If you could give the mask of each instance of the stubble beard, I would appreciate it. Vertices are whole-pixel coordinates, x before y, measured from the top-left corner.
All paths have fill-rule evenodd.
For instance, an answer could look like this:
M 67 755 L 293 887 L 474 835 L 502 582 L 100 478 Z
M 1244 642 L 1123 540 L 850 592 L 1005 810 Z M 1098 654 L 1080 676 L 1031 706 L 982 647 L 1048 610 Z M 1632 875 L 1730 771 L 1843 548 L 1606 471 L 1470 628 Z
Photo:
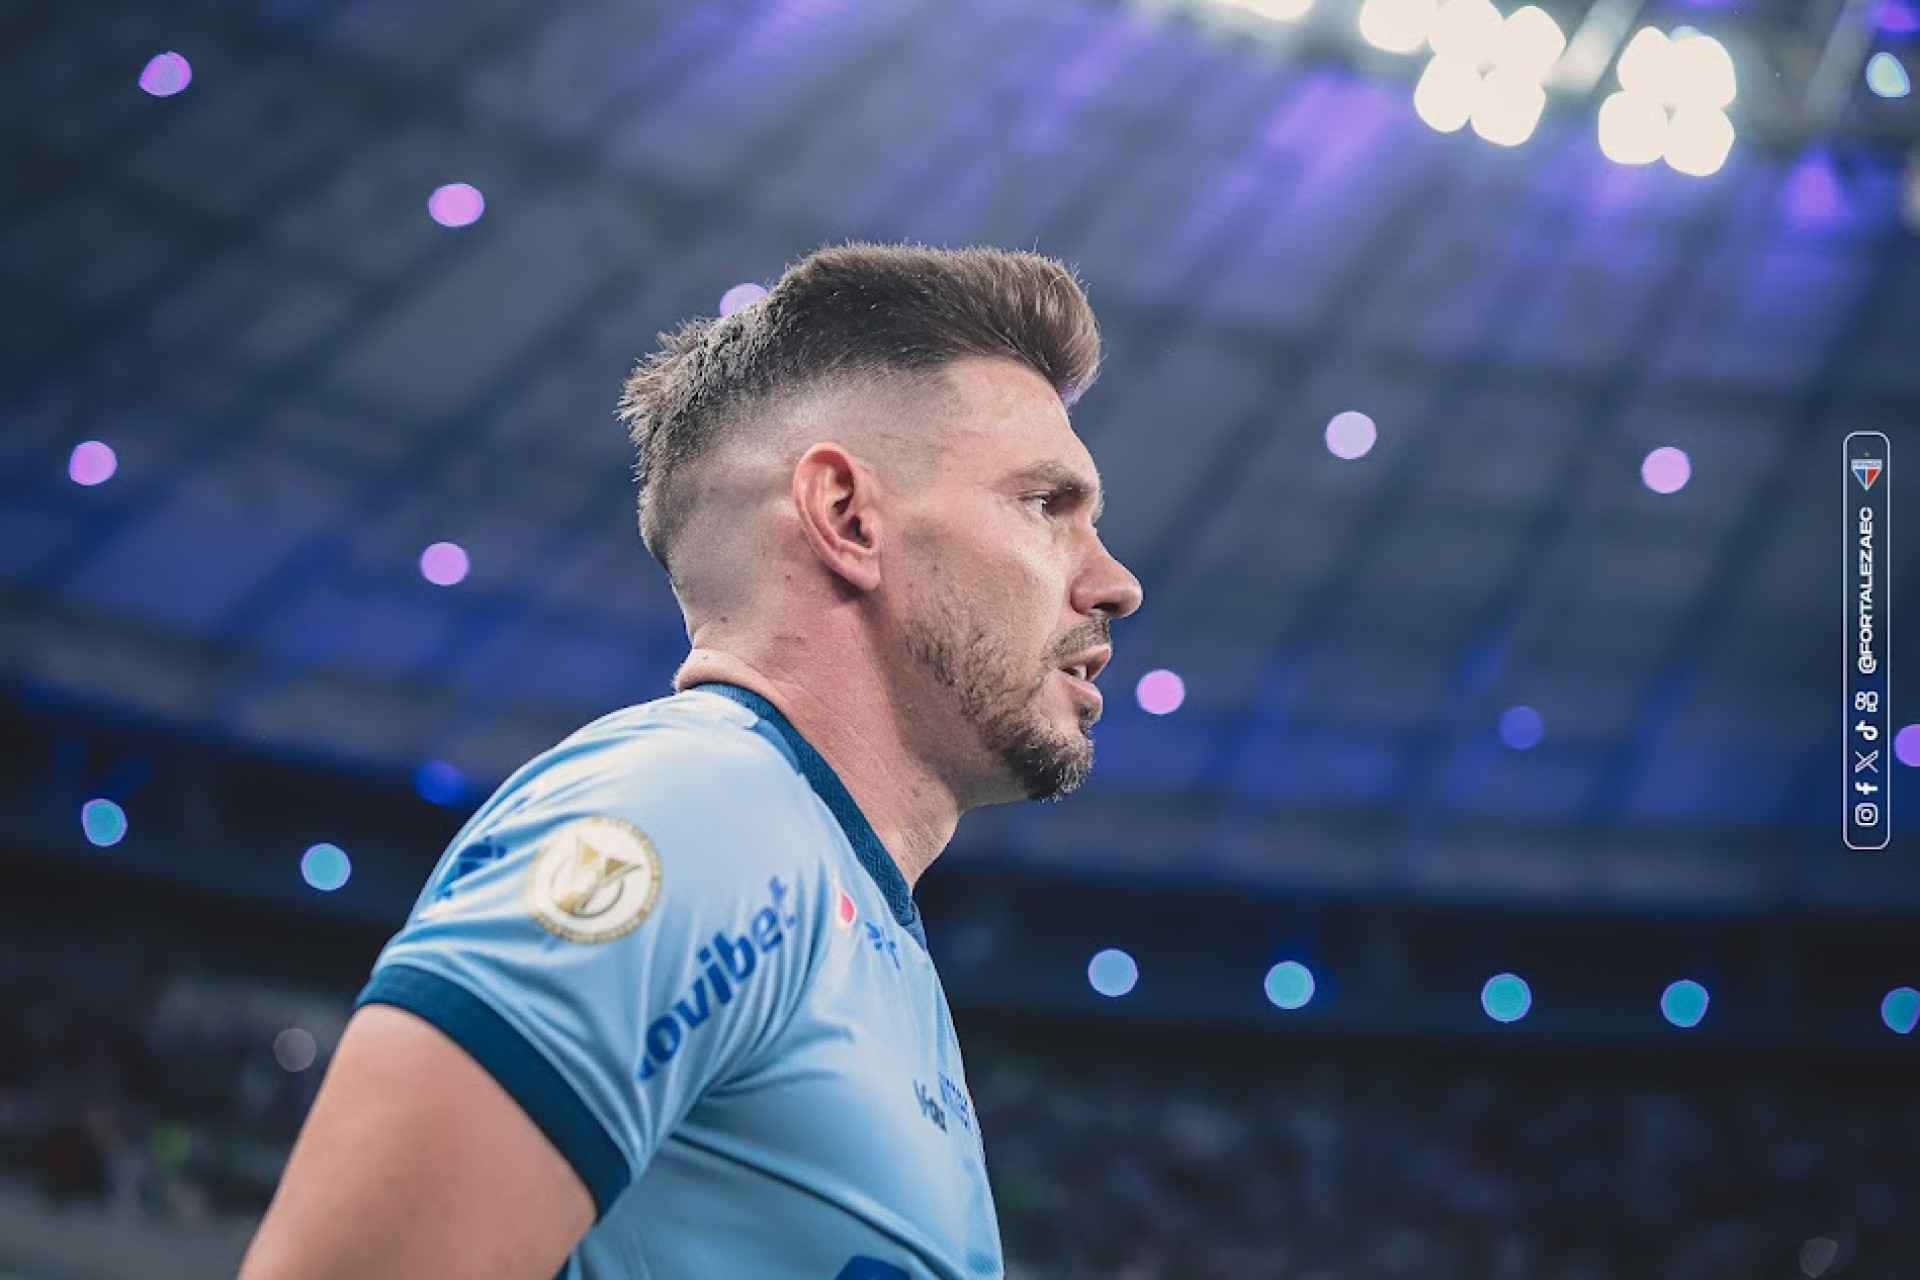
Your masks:
M 1079 729 L 1062 733 L 1040 704 L 1052 675 L 1051 667 L 1036 681 L 1021 678 L 1021 664 L 989 635 L 942 602 L 935 602 L 928 617 L 912 619 L 904 628 L 907 652 L 941 687 L 953 694 L 956 710 L 1007 774 L 1022 799 L 1041 801 L 1060 799 L 1078 788 L 1091 773 L 1094 749 L 1089 731 L 1093 709 L 1078 708 Z

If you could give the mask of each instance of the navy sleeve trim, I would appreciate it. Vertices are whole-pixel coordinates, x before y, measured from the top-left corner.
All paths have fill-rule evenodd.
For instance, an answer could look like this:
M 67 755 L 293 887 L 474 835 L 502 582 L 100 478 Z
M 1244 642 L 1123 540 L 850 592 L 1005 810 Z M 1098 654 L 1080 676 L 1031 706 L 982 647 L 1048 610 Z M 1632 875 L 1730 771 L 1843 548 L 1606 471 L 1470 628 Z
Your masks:
M 629 1165 L 609 1133 L 546 1056 L 490 1006 L 456 982 L 421 968 L 395 962 L 378 970 L 356 999 L 356 1007 L 375 1002 L 399 1007 L 427 1020 L 460 1045 L 500 1083 L 570 1163 L 592 1194 L 598 1221 L 631 1181 Z

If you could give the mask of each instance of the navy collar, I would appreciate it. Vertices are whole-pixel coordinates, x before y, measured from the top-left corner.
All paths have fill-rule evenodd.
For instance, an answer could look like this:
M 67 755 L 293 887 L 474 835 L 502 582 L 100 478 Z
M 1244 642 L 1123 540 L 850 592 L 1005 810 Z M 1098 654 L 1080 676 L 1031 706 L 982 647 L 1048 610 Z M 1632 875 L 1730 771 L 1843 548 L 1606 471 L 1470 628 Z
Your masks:
M 833 769 L 775 705 L 755 691 L 731 683 L 715 681 L 688 687 L 716 693 L 752 711 L 778 731 L 797 760 L 801 773 L 838 822 L 857 857 L 881 891 L 896 921 L 925 948 L 926 942 L 923 926 L 906 880 L 867 819 Z

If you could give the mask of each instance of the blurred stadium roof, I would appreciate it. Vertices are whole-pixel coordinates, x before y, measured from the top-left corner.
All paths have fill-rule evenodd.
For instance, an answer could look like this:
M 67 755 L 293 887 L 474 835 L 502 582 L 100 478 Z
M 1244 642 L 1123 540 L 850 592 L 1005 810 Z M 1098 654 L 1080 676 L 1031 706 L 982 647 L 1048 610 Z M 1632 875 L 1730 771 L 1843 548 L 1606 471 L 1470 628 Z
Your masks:
M 491 780 L 603 710 L 663 695 L 686 640 L 671 593 L 634 534 L 629 451 L 611 412 L 621 377 L 657 334 L 828 241 L 849 237 L 1036 248 L 1077 265 L 1108 335 L 1107 372 L 1074 414 L 1109 488 L 1108 542 L 1145 583 L 1147 609 L 1119 628 L 1095 780 L 1068 805 L 984 810 L 961 826 L 963 858 L 1360 891 L 1718 903 L 1920 904 L 1914 839 L 1878 855 L 1842 850 L 1842 437 L 1881 429 L 1902 458 L 1920 444 L 1920 254 L 1901 212 L 1915 107 L 1858 93 L 1807 137 L 1778 122 L 1707 180 L 1603 159 L 1589 101 L 1560 101 L 1518 149 L 1429 131 L 1410 107 L 1411 77 L 1319 42 L 1286 52 L 1115 4 L 1005 0 L 682 4 L 263 0 L 262 4 L 0 4 L 0 294 L 0 672 L 19 697 L 407 776 L 429 758 Z M 1766 53 L 1741 63 L 1742 87 L 1810 78 L 1835 18 L 1702 7 L 1666 12 Z M 1896 522 L 1894 652 L 1920 633 L 1920 545 Z M 448 229 L 427 216 L 428 194 L 457 181 L 485 194 L 479 222 Z M 1322 432 L 1349 409 L 1378 423 L 1378 444 L 1352 462 L 1331 455 Z M 1187 701 L 1164 717 L 1133 704 L 1134 682 L 1161 667 L 1183 675 Z M 1665 496 L 1641 483 L 1641 460 L 1660 445 L 1686 450 L 1692 480 Z M 139 91 L 140 68 L 164 50 L 191 62 L 192 85 L 165 99 Z M 449 589 L 422 580 L 422 549 L 446 539 L 471 554 L 471 575 Z M 70 483 L 69 453 L 94 438 L 118 453 L 111 482 Z M 1515 704 L 1538 710 L 1545 733 L 1529 751 L 1502 745 L 1499 717 Z M 1894 770 L 1896 833 L 1920 821 L 1912 770 Z

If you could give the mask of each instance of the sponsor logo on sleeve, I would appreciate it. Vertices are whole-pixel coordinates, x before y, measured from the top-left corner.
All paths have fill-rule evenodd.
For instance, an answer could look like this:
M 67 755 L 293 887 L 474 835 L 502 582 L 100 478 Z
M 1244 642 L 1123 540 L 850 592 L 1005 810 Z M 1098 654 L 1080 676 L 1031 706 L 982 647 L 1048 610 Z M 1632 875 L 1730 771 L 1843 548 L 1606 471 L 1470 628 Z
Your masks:
M 762 959 L 782 946 L 798 917 L 789 898 L 793 890 L 777 876 L 768 880 L 769 904 L 753 914 L 745 931 L 734 938 L 719 930 L 695 953 L 696 974 L 689 988 L 647 1026 L 643 1036 L 644 1056 L 636 1078 L 647 1083 L 670 1061 L 763 969 Z
M 612 817 L 594 817 L 568 822 L 539 845 L 528 872 L 525 893 L 530 912 L 543 927 L 558 937 L 581 943 L 607 942 L 629 933 L 651 913 L 657 899 L 661 878 L 658 854 L 650 839 L 634 825 Z

